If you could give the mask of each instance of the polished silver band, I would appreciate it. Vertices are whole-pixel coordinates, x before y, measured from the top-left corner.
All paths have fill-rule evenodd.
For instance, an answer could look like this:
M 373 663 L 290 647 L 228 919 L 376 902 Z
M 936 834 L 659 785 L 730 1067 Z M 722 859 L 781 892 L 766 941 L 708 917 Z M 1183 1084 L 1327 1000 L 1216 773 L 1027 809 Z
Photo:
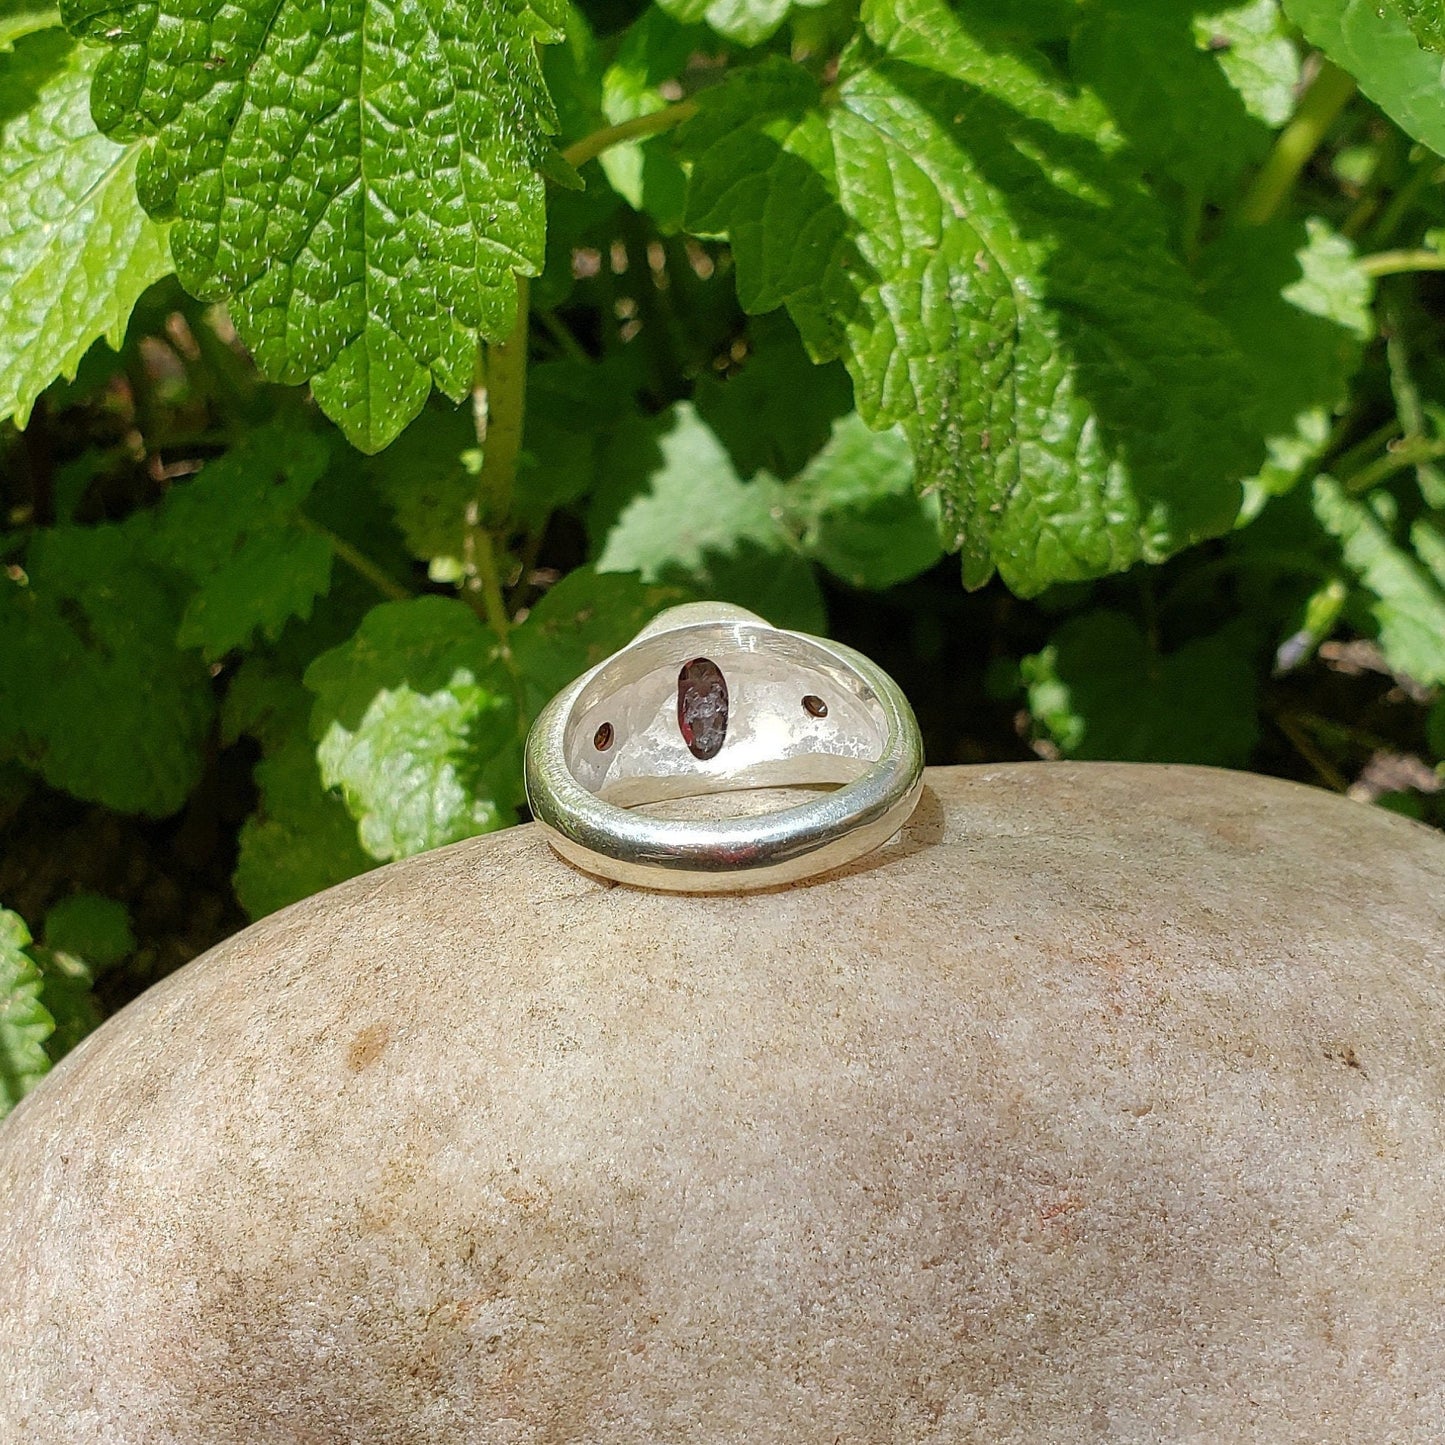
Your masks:
M 588 873 L 635 885 L 672 891 L 725 892 L 789 883 L 848 863 L 886 842 L 909 819 L 922 789 L 923 752 L 918 726 L 905 696 L 885 672 L 855 650 L 831 641 L 773 627 L 749 612 L 724 604 L 701 602 L 663 612 L 628 645 L 557 694 L 538 717 L 526 742 L 525 779 L 531 811 L 560 855 Z M 758 816 L 708 821 L 665 819 L 638 809 L 668 799 L 772 786 L 839 785 L 803 803 Z

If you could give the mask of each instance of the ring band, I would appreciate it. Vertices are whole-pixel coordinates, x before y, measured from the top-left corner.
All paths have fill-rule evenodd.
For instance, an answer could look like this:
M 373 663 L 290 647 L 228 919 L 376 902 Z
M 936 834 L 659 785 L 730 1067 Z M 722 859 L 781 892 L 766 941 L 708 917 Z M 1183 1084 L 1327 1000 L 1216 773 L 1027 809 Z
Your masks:
M 922 791 L 923 749 L 916 718 L 897 684 L 872 661 L 845 645 L 772 626 L 748 611 L 726 604 L 698 602 L 660 613 L 632 642 L 554 696 L 533 725 L 525 749 L 525 780 L 530 809 L 560 856 L 592 875 L 655 889 L 690 892 L 738 891 L 800 880 L 853 861 L 883 844 L 907 822 Z M 839 785 L 811 800 L 758 816 L 710 821 L 665 819 L 637 809 L 664 800 L 762 787 Z

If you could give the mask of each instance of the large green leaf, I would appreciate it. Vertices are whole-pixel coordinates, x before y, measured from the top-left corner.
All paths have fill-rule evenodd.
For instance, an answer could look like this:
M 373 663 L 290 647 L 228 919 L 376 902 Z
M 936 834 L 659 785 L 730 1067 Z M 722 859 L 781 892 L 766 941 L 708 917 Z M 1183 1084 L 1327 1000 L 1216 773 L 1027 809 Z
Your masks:
M 826 627 L 823 601 L 812 568 L 782 517 L 782 487 L 765 473 L 745 482 L 738 477 L 727 451 L 690 405 L 683 403 L 654 419 L 639 419 L 623 427 L 605 456 L 589 522 L 599 572 L 637 572 L 648 582 L 670 582 L 753 610 L 776 624 L 816 633 Z
M 57 787 L 121 811 L 168 815 L 180 806 L 199 775 L 212 708 L 208 672 L 198 658 L 175 647 L 181 605 L 168 578 L 152 564 L 147 537 L 134 525 L 59 528 L 37 534 L 13 580 L 0 580 L 0 742 Z
M 1286 11 L 1312 43 L 1320 47 L 1335 63 L 1355 77 L 1362 90 L 1411 135 L 1445 155 L 1445 90 L 1439 56 L 1422 49 L 1400 7 L 1381 0 L 1285 0 Z
M 1066 622 L 1043 651 L 1023 660 L 1030 710 L 1038 727 L 1060 751 L 1071 757 L 1244 766 L 1257 738 L 1256 681 L 1245 631 L 1235 628 L 1189 642 L 1173 653 L 1162 654 L 1152 647 L 1130 617 L 1101 609 Z
M 88 95 L 96 58 L 56 29 L 20 39 L 11 55 L 0 57 L 0 420 L 11 415 L 23 427 L 38 395 L 58 377 L 73 377 L 83 355 L 99 337 L 119 347 L 136 300 L 148 286 L 171 270 L 164 228 L 148 218 L 137 203 L 134 184 L 138 147 L 114 143 L 98 133 L 90 117 Z
M 1245 168 L 1262 158 L 1270 142 L 1270 131 L 1249 109 L 1220 64 L 1220 52 L 1201 45 L 1195 25 L 1197 0 L 1115 0 L 1109 4 L 1090 7 L 1071 41 L 1071 71 L 1081 82 L 1093 86 L 1150 169 L 1203 194 L 1218 195 Z
M 206 466 L 195 479 L 174 487 L 163 504 L 156 522 L 156 549 L 170 566 L 190 577 L 197 586 L 180 623 L 180 644 L 199 647 L 209 660 L 250 644 L 257 631 L 273 642 L 291 617 L 309 618 L 314 601 L 330 586 L 332 547 L 328 537 L 307 525 L 299 510 L 329 464 L 327 441 L 294 419 L 283 419 L 254 429 L 229 453 Z
M 101 129 L 120 138 L 148 136 L 138 176 L 140 198 L 152 215 L 177 218 L 171 243 L 180 280 L 197 296 L 228 299 L 239 331 L 267 375 L 289 383 L 316 379 L 317 398 L 360 448 L 377 451 L 399 432 L 424 403 L 431 379 L 455 397 L 470 385 L 477 338 L 505 336 L 516 314 L 516 276 L 541 269 L 544 234 L 542 166 L 555 119 L 537 59 L 536 43 L 557 38 L 564 10 L 558 0 L 495 0 L 483 6 L 441 0 L 395 5 L 378 0 L 65 0 L 61 10 L 72 29 L 112 46 L 94 83 L 93 108 Z
M 373 867 L 376 863 L 360 846 L 356 824 L 341 798 L 323 785 L 308 724 L 313 699 L 293 676 L 276 672 L 267 660 L 253 655 L 237 671 L 225 700 L 222 718 L 224 740 L 229 743 L 246 734 L 260 743 L 264 755 L 254 774 L 260 796 L 256 810 L 241 827 L 233 885 L 239 902 L 253 920 Z
M 1287 489 L 1326 445 L 1334 411 L 1344 401 L 1349 383 L 1374 332 L 1373 281 L 1358 264 L 1352 243 L 1315 217 L 1304 223 L 1288 222 L 1230 230 L 1204 252 L 1198 267 L 1207 303 L 1237 338 L 1255 380 L 1247 406 L 1251 427 L 1268 438 L 1268 457 L 1251 491 L 1252 506 L 1260 506 L 1267 495 Z
M 1230 526 L 1239 508 L 1239 482 L 1262 456 L 1262 438 L 1217 421 L 1240 411 L 1248 386 L 1243 360 L 1223 326 L 1204 312 L 1190 276 L 1169 252 L 1167 219 L 1138 176 L 1100 103 L 1050 80 L 1046 68 L 978 40 L 937 0 L 865 5 L 871 40 L 853 47 L 828 98 L 802 69 L 773 59 L 708 92 L 683 141 L 694 160 L 687 223 L 700 232 L 729 234 L 736 255 L 739 296 L 749 312 L 787 305 L 815 359 L 843 354 L 854 377 L 860 413 L 875 427 L 902 422 L 912 442 L 920 487 L 939 489 L 950 540 L 963 550 L 965 582 L 979 586 L 996 567 L 1011 586 L 1025 593 L 1164 556 Z
M 1390 0 L 1395 8 L 1403 15 L 1420 46 L 1439 52 L 1445 50 L 1445 9 L 1440 0 Z
M 8 1112 L 48 1071 L 51 1062 L 44 1045 L 54 1030 L 54 1020 L 40 1000 L 42 981 L 40 972 L 25 950 L 31 939 L 23 921 L 14 913 L 0 909 L 0 1116 Z
M 304 678 L 316 698 L 311 725 L 324 784 L 339 789 L 358 825 L 362 848 L 375 859 L 390 860 L 494 829 L 514 820 L 521 794 L 513 757 L 519 729 L 511 688 L 501 664 L 497 640 L 463 602 L 429 596 L 374 607 L 351 640 L 315 659 Z

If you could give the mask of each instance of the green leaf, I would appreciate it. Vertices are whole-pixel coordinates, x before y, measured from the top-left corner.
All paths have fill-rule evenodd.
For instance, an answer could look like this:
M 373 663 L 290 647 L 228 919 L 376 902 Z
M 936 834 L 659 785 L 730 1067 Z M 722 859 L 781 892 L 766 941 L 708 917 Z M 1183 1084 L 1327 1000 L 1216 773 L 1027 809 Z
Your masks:
M 1380 517 L 1366 502 L 1352 498 L 1334 478 L 1320 477 L 1314 482 L 1314 512 L 1321 525 L 1341 543 L 1345 562 L 1371 597 L 1369 608 L 1378 629 L 1381 648 L 1391 666 L 1426 686 L 1445 682 L 1445 546 L 1441 546 L 1440 573 L 1435 576 L 1429 564 L 1397 543 Z M 1424 534 L 1418 527 L 1415 534 L 1417 545 Z M 1431 540 L 1426 537 L 1427 557 Z
M 762 469 L 783 480 L 795 476 L 827 442 L 834 421 L 852 410 L 852 388 L 844 367 L 834 362 L 818 368 L 811 363 L 794 327 L 780 311 L 751 319 L 747 339 L 748 350 L 738 369 L 723 379 L 708 374 L 698 380 L 693 399 L 698 413 L 728 450 L 738 474 L 749 478 Z
M 1228 81 L 1240 95 L 1248 113 L 1272 127 L 1281 126 L 1292 116 L 1302 77 L 1301 60 L 1278 0 L 1249 0 L 1211 13 L 1194 15 L 1192 22 L 1196 44 L 1212 53 Z
M 464 603 L 428 596 L 372 608 L 351 640 L 317 658 L 306 671 L 305 682 L 316 698 L 311 725 L 324 784 L 339 788 L 352 816 L 357 820 L 362 847 L 375 859 L 394 859 L 498 828 L 512 821 L 521 796 L 514 753 L 519 739 L 518 721 L 494 637 Z
M 476 450 L 476 428 L 469 410 L 438 406 L 425 409 L 390 446 L 367 462 L 365 472 L 392 509 L 409 551 L 419 560 L 459 559 L 463 556 L 467 506 L 477 496 L 477 469 L 464 458 Z
M 605 456 L 589 519 L 598 572 L 636 572 L 647 582 L 671 583 L 751 609 L 777 625 L 815 633 L 825 629 L 826 615 L 813 570 L 781 515 L 782 487 L 765 473 L 747 482 L 739 478 L 725 449 L 689 403 L 681 403 L 659 417 L 625 424 Z
M 659 8 L 675 19 L 687 23 L 705 21 L 715 32 L 746 46 L 757 45 L 775 33 L 781 26 L 794 6 L 815 6 L 828 3 L 828 0 L 658 0 Z
M 260 742 L 264 756 L 254 770 L 260 798 L 256 811 L 242 824 L 233 887 L 242 906 L 254 920 L 376 866 L 374 860 L 361 850 L 355 823 L 340 797 L 323 785 L 309 732 L 310 696 L 296 678 L 276 672 L 267 660 L 253 655 L 237 670 L 225 700 L 222 717 L 223 738 L 229 744 L 245 733 Z
M 103 1015 L 93 992 L 94 972 L 86 960 L 74 954 L 45 947 L 35 950 L 36 961 L 43 980 L 41 1002 L 54 1021 L 54 1029 L 44 1046 L 53 1065 L 101 1024 Z
M 557 691 L 631 641 L 648 622 L 664 609 L 696 598 L 676 587 L 649 585 L 633 574 L 602 574 L 587 566 L 572 571 L 540 599 L 510 638 L 514 658 L 525 685 L 527 716 L 532 719 Z
M 1268 458 L 1257 482 L 1260 506 L 1264 495 L 1285 491 L 1324 447 L 1333 413 L 1342 403 L 1374 330 L 1373 281 L 1358 265 L 1352 244 L 1317 217 L 1302 223 L 1286 222 L 1230 231 L 1204 253 L 1198 265 L 1206 302 L 1234 335 L 1255 379 L 1247 406 L 1252 428 L 1267 437 Z
M 537 58 L 536 43 L 559 39 L 566 8 L 557 0 L 498 0 L 482 7 L 432 3 L 396 6 L 369 0 L 279 7 L 271 0 L 63 0 L 62 13 L 74 31 L 112 46 L 95 80 L 92 104 L 100 128 L 117 137 L 149 136 L 138 175 L 140 199 L 153 216 L 176 219 L 171 241 L 177 272 L 186 288 L 203 299 L 227 299 L 238 330 L 266 375 L 286 383 L 315 379 L 316 398 L 362 450 L 376 450 L 401 431 L 424 404 L 429 377 L 456 399 L 469 385 L 478 338 L 501 339 L 516 315 L 516 274 L 534 274 L 542 264 L 544 231 L 542 166 L 555 117 Z
M 1361 90 L 1413 137 L 1445 155 L 1445 92 L 1439 58 L 1421 48 L 1404 15 L 1384 0 L 1284 0 L 1286 12 L 1311 42 L 1358 81 Z
M 25 950 L 31 938 L 22 920 L 15 914 L 0 909 L 0 1116 L 8 1112 L 48 1071 L 51 1065 L 44 1045 L 54 1030 L 54 1020 L 40 1001 L 42 982 L 38 968 Z
M 1239 628 L 1192 641 L 1167 656 L 1157 653 L 1129 617 L 1101 609 L 1066 622 L 1043 651 L 1023 659 L 1021 666 L 1033 718 L 1045 735 L 1066 755 L 1077 758 L 1245 766 L 1257 739 L 1256 679 L 1251 657 Z
M 112 968 L 135 950 L 136 940 L 125 905 L 116 900 L 91 893 L 78 893 L 56 903 L 46 914 L 42 931 L 45 946 L 49 949 L 78 956 L 94 969 Z
M 1221 65 L 1217 53 L 1201 47 L 1196 26 L 1196 0 L 1115 0 L 1110 4 L 1091 8 L 1073 37 L 1070 52 L 1072 74 L 1099 94 L 1150 170 L 1204 195 L 1217 196 L 1248 166 L 1264 157 L 1270 142 L 1269 128 L 1249 112 Z
M 1440 0 L 1390 0 L 1394 7 L 1405 19 L 1417 41 L 1424 48 L 1438 52 L 1445 52 L 1445 9 Z
M 213 712 L 206 667 L 174 645 L 181 611 L 168 579 L 151 564 L 143 531 L 136 525 L 59 528 L 39 533 L 31 543 L 20 580 L 0 581 L 0 747 L 9 747 L 54 786 L 118 810 L 164 816 L 179 808 L 200 774 L 203 747 Z
M 1050 81 L 1046 69 L 980 43 L 935 0 L 865 8 L 873 40 L 847 55 L 829 106 L 807 73 L 776 59 L 709 90 L 682 140 L 694 159 L 687 223 L 698 231 L 730 235 L 744 309 L 758 313 L 786 304 L 815 359 L 843 354 L 854 378 L 859 410 L 871 426 L 903 423 L 914 449 L 919 486 L 939 490 L 949 540 L 963 551 L 965 582 L 979 586 L 995 568 L 1021 593 L 1159 558 L 1232 525 L 1241 497 L 1238 481 L 1261 456 L 1261 439 L 1215 419 L 1237 413 L 1247 393 L 1243 363 L 1225 329 L 1201 308 L 1195 283 L 1169 252 L 1167 219 L 1133 170 L 1098 101 Z
M 933 566 L 942 556 L 936 497 L 919 498 L 914 489 L 912 455 L 900 428 L 878 433 L 870 431 L 855 413 L 836 423 L 830 440 L 797 481 L 784 491 L 787 522 L 798 532 L 804 553 L 856 588 L 882 589 L 907 581 Z
M 618 124 L 663 109 L 669 102 L 658 87 L 682 74 L 692 53 L 706 43 L 706 33 L 695 26 L 681 25 L 658 7 L 648 7 L 624 35 L 613 62 L 602 75 L 601 104 L 607 124 Z M 667 136 L 617 145 L 602 153 L 598 160 L 610 184 L 634 209 L 650 213 L 664 230 L 674 231 L 681 221 L 686 181 Z
M 156 521 L 157 555 L 197 584 L 178 629 L 182 646 L 200 648 L 209 661 L 250 645 L 257 631 L 273 642 L 291 617 L 308 618 L 315 600 L 329 588 L 333 553 L 329 539 L 307 525 L 300 510 L 327 467 L 331 455 L 326 440 L 293 419 L 282 419 L 253 430 L 229 453 L 207 465 L 194 479 L 171 489 Z
M 0 420 L 10 415 L 23 427 L 39 394 L 59 377 L 73 378 L 83 356 L 99 337 L 119 348 L 134 305 L 144 290 L 171 270 L 165 228 L 148 219 L 136 200 L 134 182 L 138 147 L 118 145 L 98 134 L 91 120 L 87 97 L 96 59 L 56 29 L 18 40 L 13 54 L 0 61 Z

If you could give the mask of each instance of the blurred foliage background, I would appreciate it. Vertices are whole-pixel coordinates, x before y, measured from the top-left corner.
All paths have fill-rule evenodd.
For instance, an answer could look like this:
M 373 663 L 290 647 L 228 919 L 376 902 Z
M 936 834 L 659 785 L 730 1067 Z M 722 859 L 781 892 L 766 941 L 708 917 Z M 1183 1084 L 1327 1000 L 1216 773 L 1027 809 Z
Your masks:
M 373 865 L 524 819 L 518 743 L 545 698 L 671 602 L 712 596 L 850 643 L 887 666 L 915 703 L 933 765 L 1065 758 L 1209 764 L 1272 773 L 1445 826 L 1445 102 L 1428 17 L 1380 12 L 1382 60 L 1318 0 L 1010 0 L 912 13 L 973 108 L 917 140 L 921 165 L 961 125 L 976 170 L 1012 208 L 1035 143 L 1058 193 L 1101 194 L 1102 220 L 1037 223 L 1058 245 L 1008 284 L 1057 303 L 1036 331 L 993 335 L 961 299 L 856 338 L 857 314 L 816 300 L 831 273 L 780 278 L 844 189 L 800 197 L 793 232 L 748 198 L 749 180 L 808 152 L 808 113 L 888 77 L 921 108 L 930 94 L 882 7 L 755 0 L 585 0 L 542 56 L 568 166 L 547 190 L 545 256 L 514 327 L 446 397 L 413 388 L 373 407 L 265 379 L 226 304 L 195 300 L 170 273 L 158 223 L 126 211 L 133 312 L 72 325 L 60 270 L 55 308 L 20 305 L 34 255 L 47 155 L 100 144 L 81 109 L 93 64 L 47 10 L 0 7 L 0 373 L 0 901 L 6 1096 L 13 1098 L 106 1014 L 250 920 Z M 1093 413 L 1049 412 L 1035 434 L 990 398 L 1035 386 L 1044 413 L 1069 384 L 1098 397 Z M 854 204 L 840 223 L 875 269 L 912 264 L 907 243 L 887 262 L 879 223 Z M 889 404 L 879 376 L 905 354 L 920 366 L 922 403 Z M 1150 264 L 1133 267 L 1120 239 L 1148 201 Z M 1003 492 L 976 463 L 1014 448 L 1023 480 Z M 1001 96 L 1051 130 L 1043 141 L 982 105 Z M 951 280 L 990 271 L 982 251 L 962 242 Z M 1434 97 L 1408 85 L 1418 55 L 1436 76 Z M 1022 246 L 1043 206 L 1010 210 Z M 108 178 L 131 160 L 119 143 L 100 157 Z

